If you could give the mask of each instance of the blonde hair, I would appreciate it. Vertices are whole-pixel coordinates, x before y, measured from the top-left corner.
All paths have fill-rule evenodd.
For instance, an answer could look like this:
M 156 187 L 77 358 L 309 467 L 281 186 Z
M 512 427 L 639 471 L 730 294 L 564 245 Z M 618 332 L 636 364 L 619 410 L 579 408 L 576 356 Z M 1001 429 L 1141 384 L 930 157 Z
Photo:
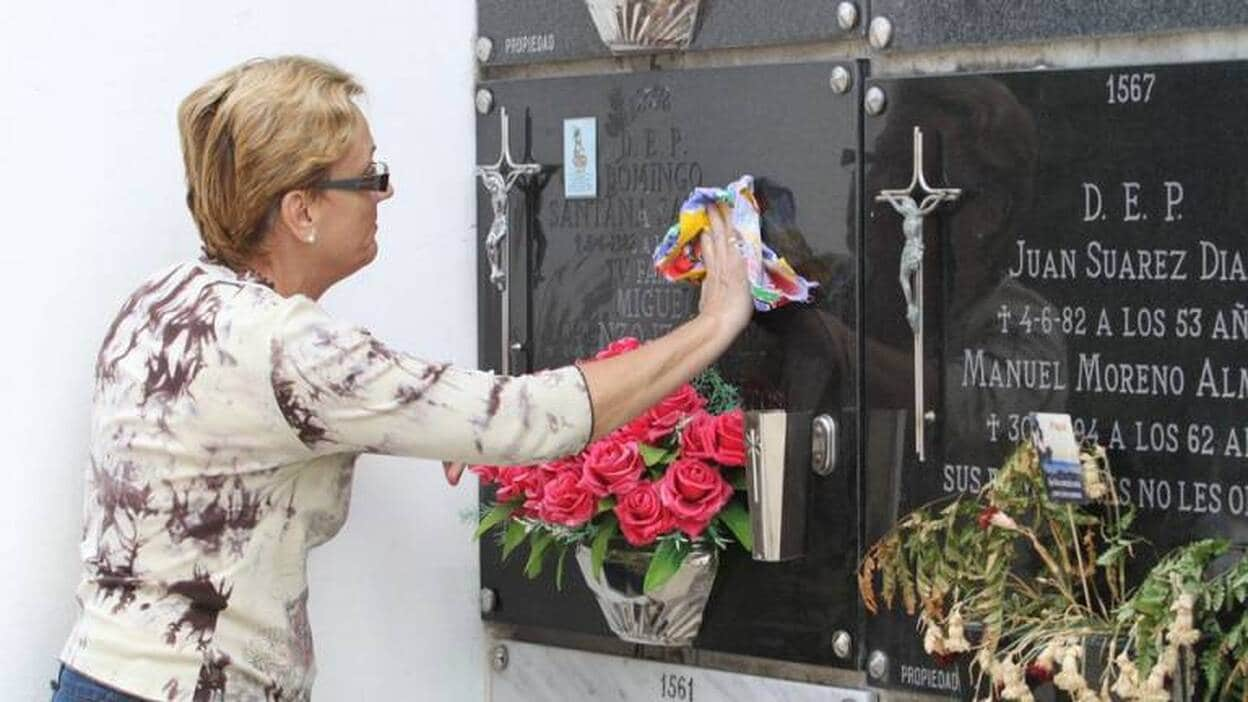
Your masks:
M 212 79 L 186 97 L 179 106 L 178 122 L 187 181 L 187 203 L 200 233 L 206 255 L 241 269 L 258 249 L 275 216 L 281 196 L 291 190 L 306 189 L 327 176 L 330 165 L 344 156 L 359 114 L 353 99 L 364 91 L 352 76 L 329 64 L 305 57 L 289 56 L 245 62 Z

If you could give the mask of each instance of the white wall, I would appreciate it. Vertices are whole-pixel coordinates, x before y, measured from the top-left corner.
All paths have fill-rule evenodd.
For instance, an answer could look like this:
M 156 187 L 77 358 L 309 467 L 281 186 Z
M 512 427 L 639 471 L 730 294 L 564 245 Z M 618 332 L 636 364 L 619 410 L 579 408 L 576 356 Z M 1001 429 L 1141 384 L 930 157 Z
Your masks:
M 426 357 L 475 363 L 474 207 L 471 37 L 475 2 L 441 1 L 248 0 L 79 2 L 0 2 L 0 310 L 8 327 L 0 336 L 0 472 L 0 700 L 46 699 L 55 657 L 71 624 L 93 357 L 109 319 L 142 275 L 197 252 L 196 235 L 186 210 L 174 113 L 179 100 L 199 83 L 236 62 L 258 55 L 305 53 L 335 62 L 364 81 L 375 139 L 394 173 L 398 196 L 382 206 L 379 260 L 324 298 L 331 312 L 369 327 L 381 338 Z M 315 697 L 324 700 L 418 699 L 475 700 L 483 698 L 482 631 L 477 612 L 477 564 L 468 526 L 459 515 L 474 504 L 471 479 L 450 490 L 435 463 L 366 457 L 360 464 L 350 520 L 335 541 L 314 552 L 311 562 L 311 613 L 320 671 Z

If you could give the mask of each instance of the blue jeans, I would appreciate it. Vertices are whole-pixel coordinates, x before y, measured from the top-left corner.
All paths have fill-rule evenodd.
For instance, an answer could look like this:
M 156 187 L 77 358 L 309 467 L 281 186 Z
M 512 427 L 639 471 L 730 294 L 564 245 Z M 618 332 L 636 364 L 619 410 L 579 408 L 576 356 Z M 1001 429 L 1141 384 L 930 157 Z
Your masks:
M 135 697 L 106 686 L 82 675 L 67 666 L 61 665 L 57 680 L 52 685 L 54 692 L 51 702 L 144 702 L 141 698 Z

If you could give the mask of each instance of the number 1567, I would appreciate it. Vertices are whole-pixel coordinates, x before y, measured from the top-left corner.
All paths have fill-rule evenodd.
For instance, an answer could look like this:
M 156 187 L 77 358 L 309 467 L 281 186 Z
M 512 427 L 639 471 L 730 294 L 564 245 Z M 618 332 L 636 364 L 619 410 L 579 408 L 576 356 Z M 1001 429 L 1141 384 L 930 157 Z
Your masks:
M 1151 94 L 1156 78 L 1155 73 L 1128 73 L 1126 74 L 1111 74 L 1106 81 L 1106 86 L 1108 93 L 1108 104 L 1148 103 L 1151 98 Z

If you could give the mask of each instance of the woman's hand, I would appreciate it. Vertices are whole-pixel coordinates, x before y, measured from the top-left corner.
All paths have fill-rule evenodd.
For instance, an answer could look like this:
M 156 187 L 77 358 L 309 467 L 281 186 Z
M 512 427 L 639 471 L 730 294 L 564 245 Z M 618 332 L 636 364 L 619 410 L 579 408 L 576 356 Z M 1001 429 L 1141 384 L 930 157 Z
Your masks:
M 731 344 L 748 323 L 753 313 L 753 306 L 745 261 L 733 240 L 737 237 L 716 207 L 708 207 L 711 229 L 700 236 L 701 252 L 706 271 L 702 284 L 698 315 L 670 332 L 625 354 L 578 364 L 584 376 L 591 400 L 594 423 L 590 440 L 604 436 L 661 400 L 715 361 Z
M 729 224 L 718 206 L 707 207 L 711 228 L 701 236 L 701 254 L 707 273 L 702 282 L 699 304 L 700 314 L 716 320 L 721 324 L 724 333 L 733 339 L 748 323 L 754 311 L 745 261 L 738 248 L 740 236 Z

